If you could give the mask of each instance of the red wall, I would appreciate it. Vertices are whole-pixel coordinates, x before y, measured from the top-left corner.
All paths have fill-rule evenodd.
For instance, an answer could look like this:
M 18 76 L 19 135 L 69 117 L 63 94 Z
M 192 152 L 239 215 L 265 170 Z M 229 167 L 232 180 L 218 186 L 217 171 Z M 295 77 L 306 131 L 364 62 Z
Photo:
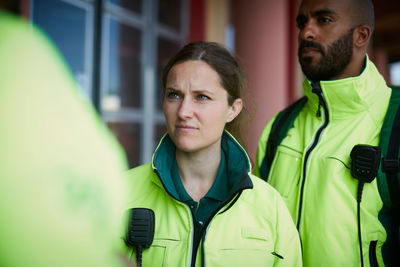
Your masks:
M 189 38 L 189 42 L 198 41 L 200 41 L 204 40 L 205 36 L 205 0 L 191 0 L 190 3 L 190 15 Z
M 293 75 L 289 68 L 289 64 L 291 56 L 289 42 L 289 1 L 281 0 L 233 0 L 233 21 L 235 28 L 235 50 L 243 68 L 248 82 L 248 89 L 250 101 L 246 101 L 252 106 L 253 119 L 248 132 L 248 150 L 250 157 L 254 160 L 256 153 L 257 143 L 260 135 L 268 120 L 278 111 L 285 107 L 289 101 L 289 96 L 288 92 L 289 84 L 289 75 Z

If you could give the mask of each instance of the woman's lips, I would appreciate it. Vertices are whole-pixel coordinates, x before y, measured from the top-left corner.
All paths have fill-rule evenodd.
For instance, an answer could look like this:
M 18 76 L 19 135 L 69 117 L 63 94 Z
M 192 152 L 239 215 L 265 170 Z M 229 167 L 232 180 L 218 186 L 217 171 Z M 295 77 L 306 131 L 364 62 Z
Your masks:
M 178 125 L 175 127 L 179 130 L 186 131 L 195 130 L 198 128 L 193 126 L 187 125 Z

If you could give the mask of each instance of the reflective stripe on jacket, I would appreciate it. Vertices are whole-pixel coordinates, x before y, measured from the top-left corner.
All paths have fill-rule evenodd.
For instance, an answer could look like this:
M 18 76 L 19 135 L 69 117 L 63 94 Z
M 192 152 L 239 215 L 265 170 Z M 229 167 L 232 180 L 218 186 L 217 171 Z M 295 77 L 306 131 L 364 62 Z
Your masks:
M 350 152 L 356 144 L 378 145 L 380 131 L 390 98 L 390 90 L 372 62 L 367 57 L 365 70 L 358 76 L 339 80 L 321 82 L 322 95 L 327 107 L 326 111 L 318 97 L 312 90 L 311 83 L 306 79 L 303 84 L 308 101 L 294 122 L 294 125 L 278 147 L 267 181 L 281 193 L 298 228 L 302 242 L 303 254 L 303 262 L 305 266 L 360 266 L 360 255 L 358 241 L 357 212 L 357 180 L 350 176 Z M 382 203 L 375 179 L 371 184 L 365 184 L 362 196 L 361 209 L 361 222 L 364 263 L 377 262 L 383 267 L 381 248 L 386 239 L 386 233 L 378 218 Z M 255 173 L 257 176 L 265 154 L 266 144 L 274 118 L 268 123 L 261 136 L 257 152 Z M 316 116 L 319 108 L 321 116 Z
M 250 165 L 245 172 L 236 169 L 235 173 L 243 173 L 243 177 L 238 177 L 241 181 L 240 189 L 229 199 L 225 203 L 209 221 L 201 243 L 195 253 L 192 253 L 194 247 L 193 240 L 193 222 L 192 213 L 187 205 L 177 200 L 168 191 L 158 175 L 164 171 L 158 169 L 151 163 L 129 170 L 130 193 L 131 199 L 127 208 L 141 207 L 153 209 L 155 216 L 155 231 L 153 243 L 150 248 L 143 251 L 143 266 L 264 266 L 301 266 L 301 251 L 297 232 L 283 201 L 276 190 L 260 179 L 248 173 Z M 221 143 L 231 147 L 224 150 L 229 152 L 227 159 L 229 170 L 234 165 L 240 165 L 244 162 L 249 162 L 246 154 L 237 142 L 228 134 L 224 134 L 223 138 L 229 141 Z M 164 142 L 165 136 L 156 150 L 155 155 L 161 150 Z M 132 261 L 136 258 L 134 249 L 130 249 Z M 174 155 L 172 150 L 164 157 L 170 157 Z M 234 155 L 242 157 L 234 159 L 230 156 Z M 153 156 L 153 164 L 155 160 Z

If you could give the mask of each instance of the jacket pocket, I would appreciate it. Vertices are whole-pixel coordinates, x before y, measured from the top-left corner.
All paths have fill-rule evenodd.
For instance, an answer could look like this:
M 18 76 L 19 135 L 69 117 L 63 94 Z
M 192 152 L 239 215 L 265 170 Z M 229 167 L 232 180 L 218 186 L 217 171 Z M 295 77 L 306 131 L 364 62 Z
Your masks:
M 242 266 L 272 266 L 277 257 L 272 254 L 274 250 L 274 246 L 270 231 L 262 226 L 260 225 L 243 225 L 241 226 L 237 226 L 232 229 L 228 228 L 231 233 L 228 237 L 224 238 L 214 236 L 207 239 L 206 238 L 205 253 L 206 266 L 217 266 L 221 267 Z
M 280 194 L 284 200 L 293 218 L 295 218 L 297 209 L 297 200 L 299 192 L 299 184 L 301 175 L 302 153 L 284 146 L 280 145 L 277 150 L 273 163 L 271 167 L 271 171 L 269 176 L 268 181 Z
M 271 168 L 271 172 L 267 181 L 276 188 L 280 193 L 282 197 L 286 198 L 293 195 L 293 191 L 295 191 L 298 186 L 300 177 L 300 173 L 302 160 L 302 153 L 284 146 L 278 146 L 278 148 Z
M 242 238 L 247 239 L 256 239 L 261 240 L 268 241 L 268 235 L 266 231 L 262 229 L 251 227 L 243 227 L 241 231 L 242 237 Z
M 276 256 L 273 255 L 271 251 L 259 249 L 235 249 L 222 249 L 219 251 L 219 255 L 218 259 L 220 259 L 218 266 L 225 266 L 229 267 L 234 266 L 273 266 L 275 261 Z M 216 264 L 212 266 L 216 266 Z
M 222 266 L 272 266 L 275 260 L 275 256 L 272 254 L 273 250 L 273 246 L 271 242 L 268 237 L 268 232 L 264 229 L 253 227 L 242 227 L 241 232 L 241 240 L 237 242 L 219 250 L 220 255 L 219 259 L 224 259 Z
M 156 240 L 148 249 L 144 249 L 143 251 L 142 266 L 166 266 L 167 258 L 166 260 L 167 250 L 167 246 L 163 244 L 157 244 Z M 136 258 L 132 258 L 132 262 L 136 262 Z
M 181 243 L 180 241 L 172 239 L 154 239 L 150 247 L 143 249 L 142 258 L 142 266 L 151 267 L 156 267 L 169 266 L 169 264 L 173 263 L 174 259 L 169 254 L 178 249 L 176 249 Z M 131 257 L 131 261 L 136 263 L 136 252 L 134 249 Z

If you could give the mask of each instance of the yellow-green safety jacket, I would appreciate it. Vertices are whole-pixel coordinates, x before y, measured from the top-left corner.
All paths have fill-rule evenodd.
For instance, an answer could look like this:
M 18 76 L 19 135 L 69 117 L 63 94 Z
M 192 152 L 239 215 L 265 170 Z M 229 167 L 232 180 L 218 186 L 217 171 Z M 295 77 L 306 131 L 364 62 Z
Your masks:
M 358 240 L 357 211 L 357 189 L 358 181 L 350 175 L 350 152 L 356 144 L 378 145 L 380 132 L 388 105 L 391 91 L 373 63 L 366 56 L 366 66 L 359 76 L 337 80 L 320 82 L 321 94 L 313 93 L 311 82 L 306 79 L 303 84 L 305 94 L 308 100 L 295 120 L 294 124 L 278 147 L 268 176 L 266 180 L 279 191 L 287 205 L 300 234 L 303 252 L 303 265 L 308 266 L 360 266 L 361 261 Z M 378 191 L 376 179 L 371 183 L 365 183 L 361 204 L 361 222 L 364 266 L 384 265 L 381 250 L 382 246 L 386 239 L 386 232 L 378 218 L 378 214 L 382 207 L 382 201 Z M 264 159 L 267 139 L 275 116 L 267 125 L 260 138 L 257 153 L 255 174 L 260 176 L 260 167 Z
M 119 244 L 117 237 L 122 227 L 121 215 L 126 201 L 125 194 L 124 171 L 128 166 L 122 149 L 113 135 L 106 127 L 91 104 L 84 98 L 60 53 L 43 32 L 26 20 L 0 9 L 0 266 L 61 267 L 83 266 L 112 267 L 124 266 L 118 251 L 113 246 Z
M 154 239 L 149 249 L 143 249 L 142 266 L 230 266 L 301 266 L 301 252 L 298 234 L 282 199 L 274 189 L 262 180 L 250 174 L 250 163 L 247 155 L 244 150 L 231 135 L 225 132 L 222 139 L 222 148 L 225 153 L 229 182 L 237 189 L 222 204 L 205 224 L 201 244 L 193 244 L 193 220 L 190 208 L 184 203 L 177 200 L 173 192 L 171 179 L 168 175 L 172 158 L 175 154 L 173 150 L 167 147 L 166 143 L 171 142 L 168 135 L 164 136 L 154 154 L 152 162 L 132 169 L 128 172 L 130 186 L 129 191 L 130 200 L 127 208 L 148 208 L 153 210 L 155 214 L 155 228 Z M 135 249 L 127 248 L 133 262 L 136 261 Z

